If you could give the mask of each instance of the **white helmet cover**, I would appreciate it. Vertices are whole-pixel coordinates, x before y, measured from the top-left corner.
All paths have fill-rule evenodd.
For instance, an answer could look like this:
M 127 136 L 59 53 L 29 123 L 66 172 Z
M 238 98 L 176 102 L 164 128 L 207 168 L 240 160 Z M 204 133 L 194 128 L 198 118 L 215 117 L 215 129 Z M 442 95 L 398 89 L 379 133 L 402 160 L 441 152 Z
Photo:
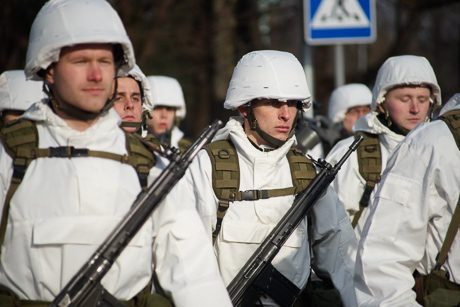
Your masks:
M 176 108 L 176 117 L 180 119 L 184 119 L 186 115 L 186 107 L 183 92 L 180 84 L 177 79 L 171 77 L 165 76 L 148 76 L 147 78 L 150 84 L 151 88 L 152 98 L 154 105 L 160 106 L 165 106 L 172 107 Z
M 133 68 L 135 61 L 134 51 L 132 45 L 121 20 L 117 13 L 106 0 L 51 0 L 44 5 L 37 15 L 32 25 L 30 33 L 28 50 L 27 51 L 25 72 L 28 79 L 39 80 L 43 80 L 38 74 L 41 70 L 45 70 L 53 63 L 59 60 L 60 52 L 63 47 L 68 47 L 80 44 L 95 43 L 120 44 L 123 48 L 124 56 L 127 62 L 122 65 L 121 69 L 126 73 Z
M 45 93 L 42 90 L 42 82 L 28 80 L 27 81 L 23 70 L 12 70 L 3 72 L 0 76 L 0 112 L 6 110 L 14 110 L 25 111 L 34 103 L 46 97 Z
M 385 96 L 388 91 L 397 86 L 412 85 L 427 85 L 431 87 L 431 97 L 432 103 L 440 106 L 442 104 L 441 97 L 441 92 L 433 69 L 427 59 L 423 57 L 410 55 L 389 57 L 380 68 L 378 72 L 374 88 L 373 89 L 373 97 L 371 107 L 372 110 L 377 110 L 379 105 L 385 100 Z
M 372 93 L 366 85 L 357 83 L 352 83 L 341 86 L 337 88 L 333 91 L 329 100 L 328 111 L 328 117 L 332 122 L 337 123 L 341 123 L 345 118 L 347 111 L 351 108 L 361 106 L 370 106 L 372 99 Z
M 128 72 L 128 77 L 131 77 L 138 81 L 142 87 L 143 95 L 142 111 L 146 111 L 150 114 L 154 107 L 152 99 L 151 90 L 151 88 L 146 76 L 145 75 L 138 66 L 139 65 L 135 65 L 135 66 L 132 70 Z
M 255 99 L 260 98 L 284 100 L 299 100 L 303 102 L 304 110 L 308 109 L 311 105 L 310 101 L 311 96 L 306 79 L 305 73 L 301 64 L 293 54 L 286 52 L 271 50 L 264 50 L 251 52 L 243 56 L 235 67 L 229 86 L 224 104 L 224 108 L 233 110 Z

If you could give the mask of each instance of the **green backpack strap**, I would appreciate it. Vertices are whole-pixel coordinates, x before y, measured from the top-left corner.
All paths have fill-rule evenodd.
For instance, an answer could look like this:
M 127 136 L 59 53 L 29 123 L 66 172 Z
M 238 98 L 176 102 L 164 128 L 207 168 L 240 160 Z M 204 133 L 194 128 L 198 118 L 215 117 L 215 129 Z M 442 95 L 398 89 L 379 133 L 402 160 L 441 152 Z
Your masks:
M 4 237 L 6 232 L 7 222 L 11 200 L 13 196 L 24 176 L 26 169 L 35 158 L 35 151 L 37 150 L 38 138 L 38 133 L 35 124 L 30 121 L 20 120 L 22 121 L 15 121 L 0 130 L 0 137 L 3 145 L 8 154 L 13 158 L 13 173 L 10 185 L 7 192 L 3 208 L 0 229 L 0 251 L 3 244 Z
M 10 185 L 7 192 L 3 208 L 0 229 L 0 253 L 6 231 L 8 217 L 11 200 L 22 180 L 28 167 L 33 160 L 37 158 L 56 157 L 68 158 L 85 157 L 95 157 L 113 160 L 133 166 L 138 176 L 142 189 L 146 189 L 148 185 L 147 179 L 151 168 L 157 163 L 154 154 L 139 140 L 132 134 L 125 132 L 128 155 L 120 155 L 107 152 L 76 148 L 71 146 L 63 147 L 53 147 L 42 149 L 37 148 L 39 141 L 37 128 L 33 121 L 21 119 L 13 122 L 0 130 L 0 138 L 5 149 L 13 160 L 13 173 Z
M 213 233 L 213 241 L 214 243 L 220 231 L 223 219 L 229 207 L 230 202 L 235 201 L 252 201 L 290 195 L 296 195 L 306 188 L 316 176 L 316 171 L 311 160 L 303 155 L 302 151 L 292 147 L 286 155 L 290 166 L 291 175 L 293 187 L 277 189 L 263 190 L 255 190 L 239 191 L 239 185 L 240 181 L 238 155 L 235 148 L 230 140 L 221 140 L 206 145 L 205 148 L 211 160 L 212 167 L 212 179 L 214 192 L 219 201 L 217 212 L 217 222 L 215 231 Z
M 146 190 L 148 186 L 148 176 L 150 172 L 150 169 L 154 167 L 156 163 L 156 158 L 152 151 L 147 148 L 143 141 L 141 137 L 123 130 L 126 136 L 126 146 L 128 153 L 128 158 L 124 157 L 124 163 L 128 163 L 134 167 L 137 173 L 142 189 Z M 152 145 L 159 148 L 158 140 L 155 144 L 154 140 L 151 140 Z
M 223 219 L 229 206 L 230 201 L 234 201 L 240 184 L 239 171 L 239 165 L 237 153 L 231 141 L 222 140 L 214 142 L 208 144 L 204 147 L 210 157 L 212 166 L 212 183 L 214 192 L 219 201 L 217 212 L 217 221 L 216 228 L 212 235 L 214 243 L 221 228 Z
M 352 227 L 355 228 L 364 209 L 368 206 L 371 194 L 376 184 L 380 182 L 381 176 L 382 166 L 381 151 L 378 136 L 379 135 L 367 133 L 362 131 L 359 131 L 354 134 L 355 136 L 362 135 L 364 139 L 357 149 L 359 167 L 359 171 L 362 177 L 366 180 L 366 184 L 364 192 L 360 201 L 359 211 L 354 216 L 352 223 Z

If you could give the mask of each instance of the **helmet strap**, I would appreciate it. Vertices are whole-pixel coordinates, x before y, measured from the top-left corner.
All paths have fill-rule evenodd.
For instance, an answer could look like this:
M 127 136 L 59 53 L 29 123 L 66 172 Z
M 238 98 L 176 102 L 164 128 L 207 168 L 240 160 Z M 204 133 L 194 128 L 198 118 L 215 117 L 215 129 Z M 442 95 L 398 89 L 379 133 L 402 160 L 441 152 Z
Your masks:
M 249 104 L 246 108 L 246 114 L 245 118 L 249 121 L 250 130 L 255 131 L 256 131 L 261 138 L 270 144 L 272 144 L 278 147 L 280 147 L 286 143 L 295 133 L 295 129 L 297 124 L 297 118 L 300 111 L 298 108 L 293 124 L 287 138 L 283 141 L 273 137 L 267 133 L 260 129 L 251 104 Z
M 116 96 L 117 86 L 118 88 L 118 83 L 115 78 L 115 82 L 114 95 L 109 99 L 108 99 L 106 103 L 100 112 L 92 112 L 86 111 L 68 104 L 64 106 L 57 101 L 52 94 L 52 91 L 48 83 L 45 78 L 43 86 L 43 90 L 48 96 L 51 102 L 52 108 L 55 110 L 59 109 L 62 112 L 70 117 L 80 120 L 93 120 L 108 110 L 113 107 Z

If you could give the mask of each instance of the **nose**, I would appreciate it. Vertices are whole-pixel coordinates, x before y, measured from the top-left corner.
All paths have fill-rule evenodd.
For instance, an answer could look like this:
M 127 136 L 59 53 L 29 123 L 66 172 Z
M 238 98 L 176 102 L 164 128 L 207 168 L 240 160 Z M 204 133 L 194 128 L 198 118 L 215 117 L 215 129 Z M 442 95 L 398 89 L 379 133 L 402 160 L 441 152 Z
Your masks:
M 90 81 L 99 82 L 102 80 L 102 74 L 101 70 L 99 66 L 96 62 L 90 64 L 88 75 L 88 78 Z
M 126 99 L 125 109 L 128 110 L 133 110 L 134 108 L 134 102 L 133 104 L 132 98 L 127 98 L 129 99 Z
M 280 119 L 284 119 L 282 120 L 287 121 L 291 118 L 291 114 L 290 114 L 288 105 L 286 103 L 282 105 L 279 112 Z
M 420 112 L 419 102 L 415 99 L 414 98 L 411 102 L 410 111 L 412 114 L 416 114 Z

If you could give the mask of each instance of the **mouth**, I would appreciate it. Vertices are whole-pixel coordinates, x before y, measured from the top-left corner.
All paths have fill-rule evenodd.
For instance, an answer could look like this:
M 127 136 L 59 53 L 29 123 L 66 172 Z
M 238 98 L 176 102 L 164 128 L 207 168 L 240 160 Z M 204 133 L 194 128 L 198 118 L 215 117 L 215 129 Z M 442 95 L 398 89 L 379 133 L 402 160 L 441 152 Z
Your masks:
M 285 133 L 289 132 L 290 128 L 288 126 L 284 126 L 285 125 L 281 126 L 276 126 L 275 129 L 277 132 L 281 132 Z
M 86 89 L 83 89 L 84 92 L 89 94 L 92 95 L 99 95 L 103 93 L 104 91 L 103 89 L 97 88 L 90 88 Z
M 123 121 L 134 121 L 135 120 L 134 116 L 129 115 L 124 117 L 123 116 Z

